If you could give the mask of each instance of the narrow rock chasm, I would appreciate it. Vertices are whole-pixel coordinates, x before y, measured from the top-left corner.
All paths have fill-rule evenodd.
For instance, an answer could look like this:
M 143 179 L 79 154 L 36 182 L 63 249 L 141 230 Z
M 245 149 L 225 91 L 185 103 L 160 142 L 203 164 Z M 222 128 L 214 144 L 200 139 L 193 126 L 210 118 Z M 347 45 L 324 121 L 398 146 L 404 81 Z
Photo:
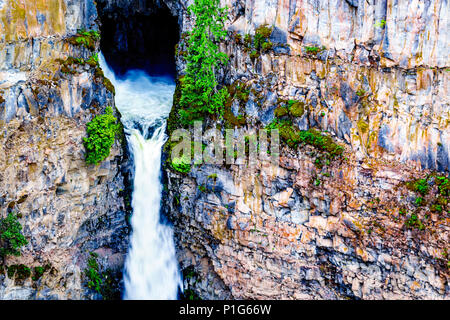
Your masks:
M 115 88 L 115 105 L 120 112 L 129 151 L 132 155 L 133 167 L 132 215 L 130 220 L 132 229 L 124 270 L 124 299 L 176 299 L 182 289 L 182 282 L 176 257 L 173 231 L 171 226 L 160 216 L 162 184 L 160 179 L 162 147 L 166 140 L 165 125 L 171 109 L 175 85 L 173 80 L 175 76 L 175 45 L 178 41 L 178 29 L 177 20 L 172 17 L 167 7 L 155 5 L 143 10 L 140 6 L 137 11 L 131 5 L 131 12 L 120 10 L 108 11 L 100 8 L 102 41 L 101 46 L 100 66 Z
M 154 3 L 145 8 L 131 5 L 126 11 L 122 8 L 114 8 L 99 2 L 98 7 L 98 13 L 100 18 L 101 40 L 101 50 L 106 60 L 116 75 L 123 76 L 128 70 L 135 69 L 143 70 L 153 76 L 169 76 L 174 79 L 176 73 L 175 54 L 175 46 L 179 40 L 179 29 L 177 17 L 173 16 L 165 4 Z

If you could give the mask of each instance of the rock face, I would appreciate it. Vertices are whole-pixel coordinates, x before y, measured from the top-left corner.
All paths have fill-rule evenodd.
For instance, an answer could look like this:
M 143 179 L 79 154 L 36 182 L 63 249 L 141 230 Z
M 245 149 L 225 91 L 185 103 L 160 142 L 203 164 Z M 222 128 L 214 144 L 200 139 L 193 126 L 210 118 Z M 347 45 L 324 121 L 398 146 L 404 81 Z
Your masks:
M 448 265 L 449 213 L 448 196 L 442 196 L 439 182 L 449 170 L 449 12 L 448 1 L 286 0 L 235 0 L 221 2 L 230 8 L 227 39 L 220 48 L 230 56 L 230 64 L 220 72 L 220 81 L 231 87 L 238 82 L 249 91 L 244 99 L 233 96 L 229 105 L 234 116 L 240 115 L 246 120 L 237 126 L 239 136 L 245 135 L 253 128 L 264 127 L 275 118 L 274 110 L 285 101 L 296 100 L 304 107 L 294 122 L 299 129 L 317 128 L 328 132 L 346 150 L 341 158 L 316 166 L 320 151 L 309 145 L 294 147 L 283 144 L 279 167 L 264 161 L 251 168 L 244 165 L 197 165 L 185 176 L 166 166 L 163 209 L 174 224 L 178 256 L 187 288 L 204 298 L 267 299 L 448 299 L 450 294 Z M 0 213 L 18 212 L 29 244 L 23 249 L 21 257 L 7 258 L 6 265 L 51 266 L 39 280 L 10 278 L 5 270 L 0 275 L 0 298 L 97 298 L 84 285 L 83 271 L 90 251 L 98 253 L 105 268 L 121 269 L 127 244 L 124 196 L 124 152 L 118 141 L 108 158 L 98 166 L 85 166 L 82 141 L 86 122 L 113 102 L 112 90 L 94 64 L 85 63 L 96 51 L 75 44 L 70 39 L 80 28 L 97 30 L 97 11 L 93 1 L 67 0 L 0 0 Z M 160 1 L 121 0 L 117 1 L 98 0 L 99 5 L 108 18 L 135 14 L 150 15 L 164 4 Z M 194 25 L 185 8 L 192 2 L 183 0 L 164 0 L 165 4 L 177 18 L 182 33 Z M 245 41 L 245 34 L 252 34 L 265 23 L 271 29 L 270 40 L 273 45 L 266 50 L 256 50 Z M 429 191 L 421 195 L 407 182 L 426 177 Z M 184 68 L 183 52 L 184 40 L 181 36 L 176 63 L 180 76 Z M 84 58 L 83 63 L 67 64 L 67 57 Z M 220 129 L 224 122 L 207 123 Z
M 29 243 L 22 251 L 22 257 L 7 257 L 0 273 L 0 299 L 81 299 L 94 297 L 93 291 L 87 289 L 84 271 L 87 257 L 93 252 L 99 254 L 99 263 L 106 268 L 117 271 L 119 279 L 127 246 L 128 225 L 125 219 L 124 178 L 122 174 L 125 158 L 120 140 L 116 141 L 108 158 L 99 165 L 85 165 L 83 139 L 86 135 L 85 124 L 109 105 L 114 106 L 114 95 L 104 87 L 106 82 L 96 65 L 83 62 L 68 64 L 66 59 L 70 57 L 90 60 L 98 49 L 98 43 L 89 48 L 70 41 L 78 29 L 91 30 L 98 29 L 95 21 L 97 14 L 93 1 L 72 1 L 54 0 L 24 1 L 0 1 L 0 204 L 0 216 L 4 217 L 11 211 L 20 214 L 23 232 Z M 48 266 L 42 276 L 36 280 L 29 277 L 18 280 L 17 274 L 8 275 L 8 267 L 21 264 L 29 267 Z
M 230 102 L 234 116 L 241 115 L 246 119 L 237 135 L 245 135 L 253 127 L 263 127 L 274 119 L 274 109 L 280 106 L 280 101 L 295 100 L 304 104 L 304 113 L 294 121 L 301 131 L 314 127 L 328 132 L 345 148 L 344 157 L 320 167 L 315 166 L 318 151 L 307 145 L 295 149 L 284 144 L 279 168 L 263 161 L 253 168 L 242 165 L 200 165 L 184 176 L 167 167 L 166 209 L 175 226 L 179 259 L 185 275 L 185 286 L 204 298 L 273 299 L 448 299 L 450 295 L 448 266 L 449 206 L 438 213 L 431 208 L 440 194 L 432 171 L 448 176 L 450 139 L 449 120 L 449 37 L 447 31 L 449 10 L 447 1 L 326 1 L 305 0 L 289 1 L 237 0 L 221 2 L 230 8 L 229 36 L 221 49 L 230 56 L 230 62 L 220 76 L 227 86 L 239 83 L 248 90 L 248 98 L 240 101 L 236 97 Z M 270 37 L 273 47 L 265 52 L 257 52 L 245 43 L 245 34 L 252 34 L 264 23 L 273 28 Z M 407 188 L 408 182 L 428 176 L 429 190 L 421 205 L 420 194 Z M 188 5 L 183 1 L 177 6 L 168 1 L 181 16 L 182 30 L 190 30 L 192 22 L 183 9 Z M 181 53 L 177 61 L 181 75 L 184 61 Z

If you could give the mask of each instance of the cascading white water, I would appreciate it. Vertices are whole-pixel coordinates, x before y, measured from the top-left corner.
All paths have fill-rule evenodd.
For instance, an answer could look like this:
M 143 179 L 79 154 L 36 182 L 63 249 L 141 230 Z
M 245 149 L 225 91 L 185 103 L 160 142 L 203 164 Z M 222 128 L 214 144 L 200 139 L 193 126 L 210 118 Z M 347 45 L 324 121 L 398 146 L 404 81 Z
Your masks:
M 172 227 L 160 222 L 160 207 L 162 187 L 160 179 L 160 170 L 162 146 L 167 138 L 165 134 L 166 120 L 170 112 L 175 85 L 168 78 L 151 77 L 142 71 L 134 70 L 127 73 L 123 79 L 117 78 L 108 66 L 103 56 L 100 54 L 100 64 L 105 74 L 111 81 L 115 87 L 116 94 L 115 99 L 117 107 L 121 113 L 127 139 L 134 161 L 135 168 L 134 181 L 134 189 L 132 197 L 133 214 L 131 220 L 132 229 L 131 243 L 125 264 L 125 290 L 124 299 L 177 299 L 178 289 L 182 283 L 176 259 Z

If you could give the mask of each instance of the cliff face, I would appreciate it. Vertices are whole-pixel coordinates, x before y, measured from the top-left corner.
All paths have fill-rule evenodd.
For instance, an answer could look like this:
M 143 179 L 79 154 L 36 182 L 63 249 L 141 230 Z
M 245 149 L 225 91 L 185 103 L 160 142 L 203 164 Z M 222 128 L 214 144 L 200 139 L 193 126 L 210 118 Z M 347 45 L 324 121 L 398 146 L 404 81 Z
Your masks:
M 123 197 L 124 177 L 121 173 L 124 156 L 120 140 L 116 141 L 108 158 L 99 165 L 85 165 L 83 139 L 86 135 L 85 124 L 109 105 L 114 107 L 114 98 L 95 61 L 95 54 L 98 50 L 98 41 L 93 40 L 85 45 L 76 42 L 74 37 L 78 29 L 97 30 L 97 12 L 93 1 L 52 0 L 26 1 L 0 1 L 0 211 L 1 218 L 11 211 L 19 214 L 24 234 L 29 243 L 22 251 L 22 257 L 7 257 L 0 273 L 0 299 L 77 299 L 91 297 L 93 291 L 87 290 L 84 270 L 91 251 L 97 253 L 100 264 L 120 274 L 127 246 L 127 224 L 125 220 L 125 207 Z M 27 276 L 23 279 L 11 266 L 22 264 L 31 269 L 46 266 L 44 274 L 37 280 Z
M 310 146 L 291 147 L 284 144 L 281 154 L 280 169 L 262 161 L 255 169 L 242 166 L 194 166 L 189 174 L 183 175 L 168 168 L 166 202 L 168 214 L 174 222 L 180 261 L 185 274 L 185 285 L 204 298 L 267 298 L 302 299 L 331 298 L 398 299 L 423 298 L 440 299 L 449 297 L 448 268 L 449 209 L 448 196 L 441 196 L 438 183 L 449 169 L 449 71 L 448 1 L 282 1 L 238 1 L 221 2 L 230 8 L 229 37 L 221 49 L 230 56 L 230 64 L 222 74 L 223 82 L 231 87 L 238 83 L 248 91 L 244 100 L 235 94 L 228 104 L 235 117 L 241 116 L 246 122 L 238 124 L 239 135 L 248 134 L 252 127 L 264 127 L 275 118 L 274 111 L 289 100 L 299 101 L 305 110 L 292 121 L 301 131 L 314 127 L 328 132 L 346 149 L 342 158 L 316 166 L 320 151 Z M 262 24 L 273 27 L 270 37 L 273 46 L 264 52 L 256 50 L 245 39 L 246 34 L 254 35 Z M 426 177 L 429 190 L 423 200 L 410 181 Z M 189 30 L 193 24 L 183 10 L 188 5 L 182 1 L 175 10 L 181 13 L 183 30 Z M 183 41 L 179 46 L 178 64 L 181 72 L 183 65 Z M 444 202 L 443 210 L 437 212 L 433 204 Z
M 204 298 L 283 298 L 287 299 L 344 298 L 382 299 L 415 298 L 449 299 L 448 270 L 449 207 L 448 191 L 442 195 L 440 180 L 449 170 L 449 70 L 448 1 L 291 0 L 287 1 L 235 0 L 221 3 L 230 7 L 229 36 L 220 48 L 230 56 L 230 63 L 221 73 L 221 81 L 231 88 L 237 84 L 246 89 L 246 95 L 233 94 L 227 106 L 231 118 L 240 116 L 237 126 L 240 135 L 245 135 L 253 128 L 264 127 L 275 118 L 275 110 L 291 99 L 297 101 L 304 109 L 292 122 L 302 131 L 314 127 L 327 132 L 346 150 L 341 158 L 319 164 L 322 153 L 312 146 L 283 144 L 279 168 L 263 161 L 254 168 L 236 165 L 201 165 L 185 176 L 166 167 L 166 188 L 163 207 L 174 224 L 178 257 L 185 276 L 185 286 Z M 25 235 L 29 241 L 19 257 L 8 257 L 4 265 L 50 266 L 38 280 L 9 276 L 6 269 L 0 269 L 0 298 L 93 298 L 92 291 L 86 289 L 83 273 L 90 252 L 98 253 L 101 266 L 121 271 L 126 250 L 128 227 L 125 220 L 124 181 L 125 154 L 118 140 L 109 157 L 98 166 L 87 166 L 84 161 L 85 124 L 108 105 L 114 105 L 112 90 L 90 58 L 98 51 L 98 42 L 89 48 L 72 40 L 78 29 L 98 30 L 97 11 L 93 1 L 69 0 L 0 0 L 0 213 L 3 218 L 10 211 L 20 213 Z M 100 14 L 114 21 L 132 15 L 148 16 L 158 11 L 163 3 L 132 0 L 112 1 L 98 0 Z M 257 50 L 244 39 L 246 34 L 253 35 L 263 23 L 272 28 L 269 40 L 274 44 L 266 50 Z M 193 27 L 186 13 L 188 1 L 164 0 L 177 19 L 183 32 Z M 414 180 L 425 177 L 429 192 L 422 194 L 414 188 Z M 177 70 L 183 74 L 183 36 L 177 51 Z M 120 36 L 133 25 L 122 23 L 114 41 L 121 45 Z M 226 127 L 222 121 L 213 126 Z

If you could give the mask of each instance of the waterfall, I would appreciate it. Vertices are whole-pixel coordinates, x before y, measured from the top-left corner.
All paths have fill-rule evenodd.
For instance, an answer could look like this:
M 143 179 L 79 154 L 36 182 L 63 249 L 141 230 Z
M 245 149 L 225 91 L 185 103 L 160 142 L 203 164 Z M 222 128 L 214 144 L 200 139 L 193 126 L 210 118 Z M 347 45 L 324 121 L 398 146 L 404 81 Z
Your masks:
M 127 72 L 123 78 L 117 78 L 106 63 L 104 57 L 100 53 L 100 64 L 106 77 L 110 79 L 115 87 L 116 94 L 115 99 L 117 107 L 121 113 L 127 139 L 134 161 L 135 170 L 134 175 L 134 189 L 132 197 L 133 214 L 131 219 L 132 231 L 129 251 L 125 263 L 124 281 L 125 285 L 124 299 L 177 299 L 178 287 L 182 287 L 182 283 L 175 254 L 173 231 L 170 225 L 162 223 L 160 219 L 160 209 L 162 186 L 160 179 L 162 147 L 167 138 L 165 134 L 166 120 L 170 112 L 175 86 L 172 79 L 161 77 L 152 77 L 142 71 L 134 70 Z

